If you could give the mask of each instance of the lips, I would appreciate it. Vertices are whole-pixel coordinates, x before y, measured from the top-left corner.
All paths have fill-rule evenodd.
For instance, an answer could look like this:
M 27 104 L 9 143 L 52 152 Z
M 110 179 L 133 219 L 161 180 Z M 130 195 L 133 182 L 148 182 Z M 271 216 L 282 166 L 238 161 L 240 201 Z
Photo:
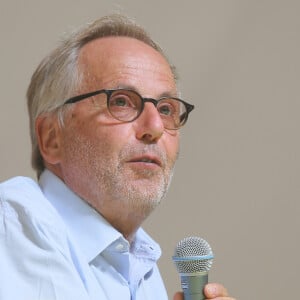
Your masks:
M 129 162 L 134 163 L 144 163 L 155 164 L 161 167 L 162 166 L 162 162 L 160 158 L 156 156 L 148 155 L 142 155 L 144 156 L 135 157 L 129 160 Z

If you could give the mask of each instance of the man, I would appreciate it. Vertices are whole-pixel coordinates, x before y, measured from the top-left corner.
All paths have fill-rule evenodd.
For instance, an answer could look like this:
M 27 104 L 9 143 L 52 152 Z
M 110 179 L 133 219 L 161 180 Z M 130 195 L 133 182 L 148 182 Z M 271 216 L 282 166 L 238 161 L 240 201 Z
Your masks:
M 27 94 L 33 152 L 32 162 L 39 179 L 38 184 L 28 178 L 16 177 L 2 184 L 0 188 L 1 209 L 0 248 L 0 299 L 50 300 L 55 299 L 168 299 L 156 263 L 160 255 L 160 248 L 139 226 L 159 203 L 168 189 L 179 148 L 179 129 L 186 121 L 193 106 L 179 99 L 174 71 L 161 50 L 142 29 L 125 17 L 113 15 L 101 19 L 73 34 L 43 60 L 33 75 Z M 215 284 L 206 285 L 207 298 L 230 299 L 222 286 Z M 182 293 L 177 293 L 173 299 L 183 299 Z

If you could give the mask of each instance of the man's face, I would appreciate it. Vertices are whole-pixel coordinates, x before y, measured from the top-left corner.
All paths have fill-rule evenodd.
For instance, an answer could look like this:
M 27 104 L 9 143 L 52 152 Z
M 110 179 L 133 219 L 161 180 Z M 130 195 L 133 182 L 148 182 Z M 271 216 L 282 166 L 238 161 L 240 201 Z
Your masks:
M 160 201 L 166 192 L 171 178 L 179 147 L 179 134 L 177 130 L 165 130 L 159 114 L 152 103 L 146 103 L 143 113 L 133 122 L 123 123 L 114 119 L 108 112 L 105 105 L 100 107 L 95 105 L 95 98 L 89 98 L 75 104 L 66 117 L 65 125 L 62 129 L 62 148 L 59 166 L 59 175 L 69 187 L 92 206 L 120 231 L 127 231 L 123 228 L 127 222 L 135 222 L 137 226 L 143 221 Z M 177 91 L 172 72 L 166 60 L 156 51 L 149 46 L 134 39 L 123 37 L 109 37 L 92 41 L 82 48 L 79 59 L 79 65 L 84 74 L 84 83 L 78 94 L 102 89 L 129 88 L 135 90 L 143 96 L 157 99 L 163 96 L 177 96 Z

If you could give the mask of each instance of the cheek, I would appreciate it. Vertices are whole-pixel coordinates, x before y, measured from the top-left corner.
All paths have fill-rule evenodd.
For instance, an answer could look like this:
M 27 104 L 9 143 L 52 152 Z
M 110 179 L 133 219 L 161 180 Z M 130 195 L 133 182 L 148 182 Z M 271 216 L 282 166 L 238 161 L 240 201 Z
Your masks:
M 94 139 L 93 143 L 98 144 L 99 150 L 107 152 L 110 152 L 112 156 L 117 155 L 121 152 L 124 146 L 129 143 L 132 139 L 133 134 L 131 129 L 130 131 L 131 126 L 128 126 L 128 124 L 108 125 L 98 124 L 96 130 L 91 135 L 90 133 L 90 138 Z
M 104 121 L 106 117 L 104 113 L 99 113 L 99 109 L 96 110 L 94 106 L 87 105 L 83 108 L 78 105 L 77 109 L 72 112 L 68 119 L 68 122 L 66 126 L 66 131 L 67 129 L 69 135 L 79 135 L 84 136 L 88 139 L 96 141 L 105 137 L 109 136 L 109 128 L 108 123 Z
M 175 161 L 177 159 L 179 151 L 179 132 L 175 131 L 174 132 L 168 133 L 166 133 L 166 139 L 164 144 L 165 146 L 165 148 L 170 159 Z

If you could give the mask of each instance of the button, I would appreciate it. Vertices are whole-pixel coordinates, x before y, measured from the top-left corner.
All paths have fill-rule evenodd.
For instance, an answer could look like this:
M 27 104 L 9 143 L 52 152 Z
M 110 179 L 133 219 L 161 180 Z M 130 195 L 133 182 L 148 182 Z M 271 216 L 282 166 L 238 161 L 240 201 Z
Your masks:
M 123 251 L 125 249 L 125 245 L 121 243 L 120 243 L 116 245 L 115 250 L 119 251 Z
M 125 240 L 123 238 L 119 238 L 121 239 L 116 240 L 111 246 L 114 251 L 120 252 L 124 252 L 129 251 L 129 243 Z

